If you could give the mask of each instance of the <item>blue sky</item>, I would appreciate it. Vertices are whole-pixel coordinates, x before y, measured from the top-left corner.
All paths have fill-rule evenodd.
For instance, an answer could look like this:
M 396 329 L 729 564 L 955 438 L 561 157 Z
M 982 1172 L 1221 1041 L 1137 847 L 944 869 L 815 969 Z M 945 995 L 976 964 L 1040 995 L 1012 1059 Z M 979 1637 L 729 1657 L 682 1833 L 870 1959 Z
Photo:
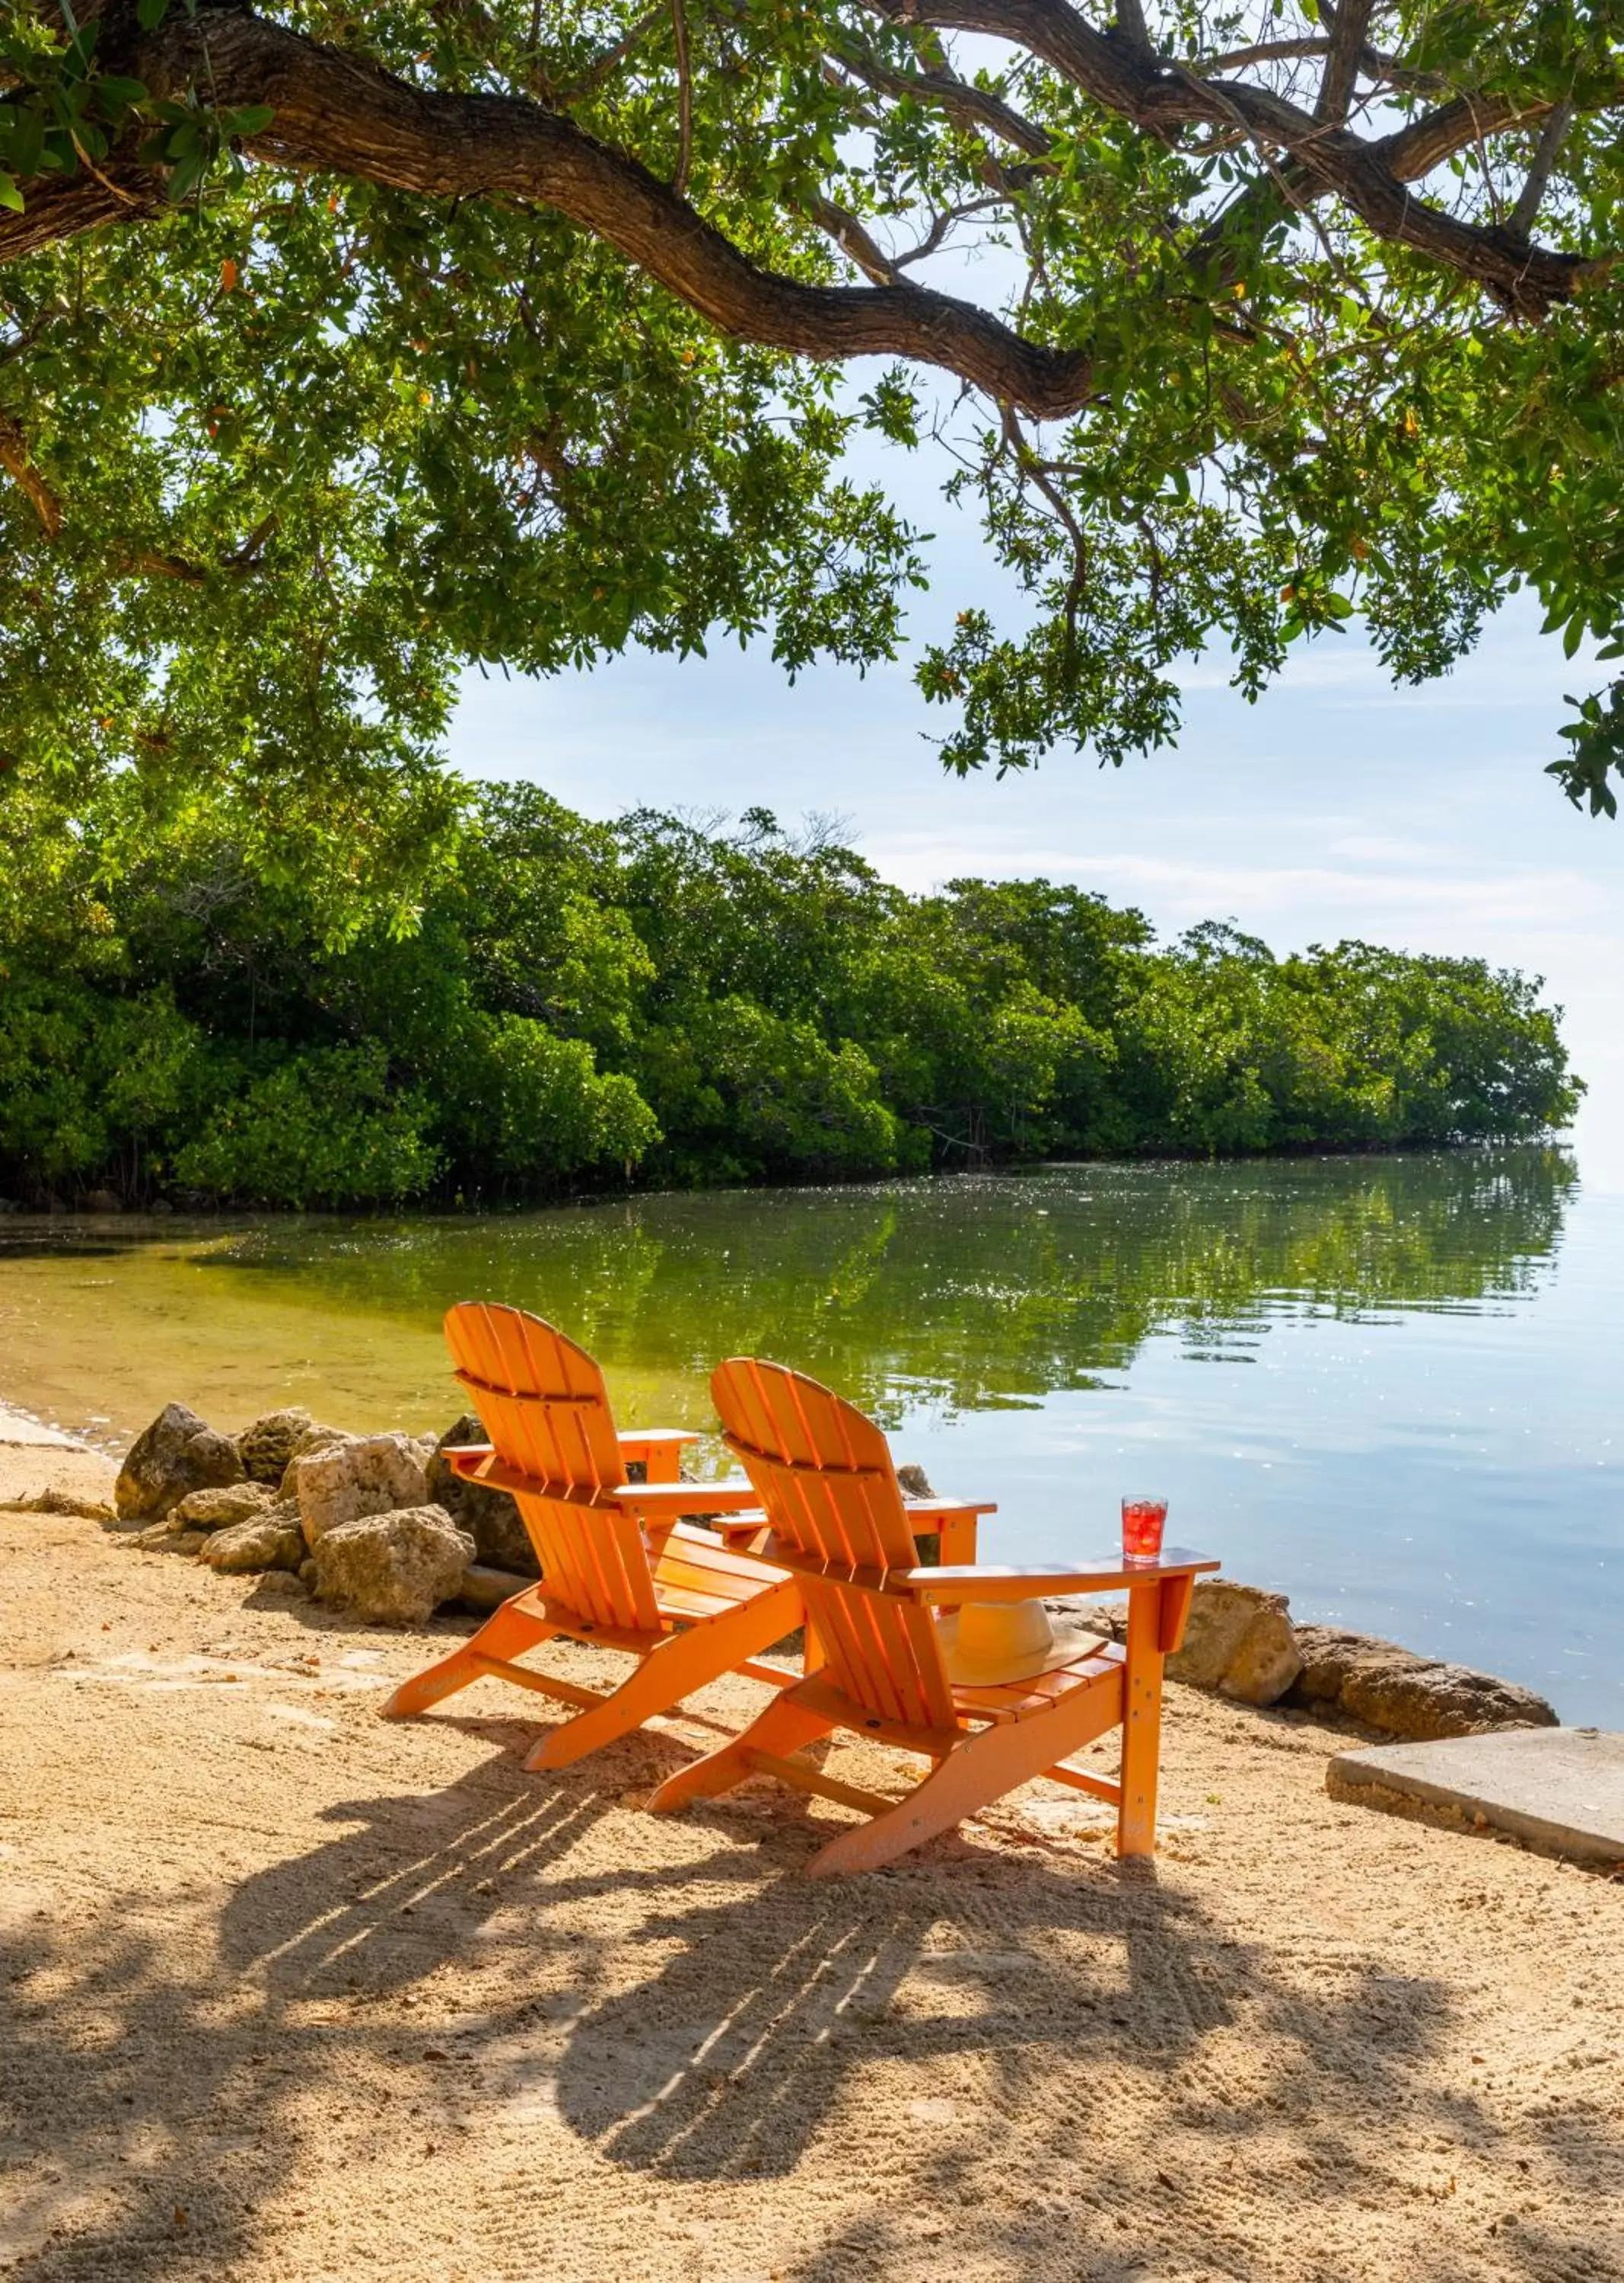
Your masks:
M 1103 772 L 1089 760 L 1058 752 L 1028 777 L 947 779 L 925 734 L 945 724 L 913 691 L 907 661 L 864 680 L 838 666 L 819 667 L 791 688 L 764 651 L 679 662 L 636 656 L 545 683 L 469 679 L 452 737 L 451 760 L 470 775 L 533 777 L 574 807 L 603 817 L 638 804 L 730 811 L 761 803 L 789 822 L 808 811 L 832 812 L 881 873 L 916 890 L 957 875 L 1048 875 L 1136 904 L 1168 934 L 1205 917 L 1230 918 L 1280 951 L 1354 935 L 1412 950 L 1480 955 L 1544 975 L 1560 1004 L 1575 1065 L 1592 1088 L 1573 1139 L 1589 1187 L 1624 1191 L 1624 1047 L 1613 1009 L 1624 931 L 1624 822 L 1593 822 L 1570 807 L 1541 766 L 1557 755 L 1564 694 L 1600 678 L 1539 635 L 1534 610 L 1512 606 L 1451 677 L 1418 690 L 1394 690 L 1357 639 L 1322 640 L 1255 708 L 1230 691 L 1222 654 L 1194 664 L 1179 748 Z M 936 588 L 916 606 L 911 631 L 923 639 L 966 602 L 1011 603 L 970 526 L 922 487 L 928 471 L 917 461 L 894 467 L 915 517 L 935 532 Z

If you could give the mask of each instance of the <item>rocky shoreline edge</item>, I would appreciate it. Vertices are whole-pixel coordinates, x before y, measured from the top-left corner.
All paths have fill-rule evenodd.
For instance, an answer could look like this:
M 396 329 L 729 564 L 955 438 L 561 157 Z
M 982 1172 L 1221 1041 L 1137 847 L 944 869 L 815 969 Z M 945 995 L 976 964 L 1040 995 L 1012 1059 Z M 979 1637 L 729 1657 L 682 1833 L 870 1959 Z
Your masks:
M 1435 1741 L 1508 1728 L 1559 1726 L 1559 1716 L 1547 1700 L 1519 1684 L 1445 1660 L 1429 1657 L 1383 1639 L 1327 1625 L 1292 1622 L 1286 1596 L 1261 1587 L 1218 1578 L 1197 1581 L 1184 1645 L 1167 1663 L 1167 1678 L 1245 1705 L 1294 1711 L 1391 1740 Z M 1054 1601 L 1050 1609 L 1118 1640 L 1126 1634 L 1124 1605 Z
M 220 1574 L 260 1573 L 270 1591 L 316 1598 L 371 1623 L 420 1626 L 442 1608 L 487 1612 L 539 1574 L 517 1507 L 506 1493 L 461 1481 L 444 1459 L 446 1449 L 486 1439 L 478 1417 L 465 1414 L 441 1434 L 349 1434 L 295 1406 L 264 1414 L 235 1436 L 219 1432 L 183 1404 L 170 1403 L 135 1441 L 119 1469 L 111 1500 L 57 1483 L 0 1502 L 33 1510 L 83 1514 L 121 1531 L 121 1542 L 137 1551 L 190 1557 Z M 1284 1595 L 1221 1577 L 1197 1583 L 1185 1644 L 1167 1664 L 1167 1678 L 1234 1703 L 1391 1739 L 1431 1741 L 1503 1729 L 1560 1725 L 1550 1703 L 1519 1684 L 1332 1625 L 1293 1623 Z M 1050 1608 L 1108 1638 L 1121 1639 L 1127 1613 L 1123 1602 L 1051 1601 Z M 20 1436 L 42 1465 L 89 1447 Z M 917 1469 L 902 1469 L 905 1492 L 932 1494 Z

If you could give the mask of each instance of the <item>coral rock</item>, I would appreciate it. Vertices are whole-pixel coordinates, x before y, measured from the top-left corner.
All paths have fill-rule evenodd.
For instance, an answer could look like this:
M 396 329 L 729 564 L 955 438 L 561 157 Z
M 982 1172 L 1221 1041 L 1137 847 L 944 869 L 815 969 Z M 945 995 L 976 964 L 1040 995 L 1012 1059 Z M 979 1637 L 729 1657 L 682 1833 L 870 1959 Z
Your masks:
M 274 1487 L 280 1484 L 284 1473 L 301 1440 L 316 1424 L 308 1410 L 300 1406 L 269 1413 L 257 1418 L 236 1438 L 239 1456 L 249 1480 Z
M 125 1520 L 154 1521 L 164 1517 L 192 1491 L 239 1483 L 245 1472 L 233 1441 L 211 1430 L 201 1418 L 183 1405 L 172 1403 L 148 1426 L 129 1450 L 118 1477 L 114 1495 L 118 1516 Z
M 473 1562 L 465 1570 L 456 1597 L 462 1607 L 489 1613 L 534 1582 L 532 1578 Z
M 475 1550 L 472 1538 L 456 1526 L 443 1508 L 428 1503 L 409 1509 L 373 1514 L 332 1525 L 319 1536 L 313 1553 L 318 1593 L 324 1601 L 349 1607 L 365 1619 L 400 1625 L 421 1625 L 440 1605 L 456 1595 Z
M 276 1492 L 262 1483 L 251 1481 L 191 1492 L 173 1509 L 169 1518 L 173 1525 L 213 1531 L 248 1521 L 264 1510 L 276 1499 Z
M 1200 1579 L 1195 1586 L 1184 1645 L 1167 1664 L 1168 1678 L 1257 1706 L 1273 1704 L 1292 1687 L 1303 1667 L 1284 1597 L 1253 1586 L 1217 1579 Z
M 441 1507 L 458 1526 L 473 1537 L 479 1562 L 527 1578 L 539 1575 L 539 1563 L 515 1502 L 508 1492 L 466 1481 L 454 1474 L 442 1454 L 449 1448 L 487 1443 L 489 1439 L 477 1414 L 465 1414 L 437 1440 L 426 1470 L 426 1498 Z
M 200 1559 L 212 1569 L 225 1574 L 268 1570 L 298 1571 L 306 1550 L 297 1508 L 290 1501 L 275 1503 L 254 1516 L 212 1533 L 201 1551 Z
M 123 1539 L 121 1543 L 144 1550 L 196 1555 L 208 1544 L 211 1533 L 203 1531 L 175 1529 L 167 1519 Z
M 304 1457 L 355 1439 L 345 1430 L 320 1422 L 314 1422 L 303 1430 L 293 1445 L 279 1485 L 282 1497 L 295 1496 L 293 1467 Z
M 297 1500 L 307 1544 L 312 1550 L 332 1529 L 371 1516 L 421 1507 L 428 1503 L 423 1451 L 416 1441 L 401 1433 L 347 1438 L 296 1458 L 290 1465 L 283 1489 Z
M 1329 1705 L 1370 1727 L 1406 1740 L 1431 1741 L 1509 1727 L 1558 1726 L 1557 1712 L 1542 1697 L 1516 1683 L 1442 1661 L 1427 1658 L 1390 1642 L 1332 1627 L 1310 1625 L 1300 1628 L 1298 1637 L 1304 1661 L 1301 1676 L 1292 1690 L 1292 1700 L 1321 1710 Z

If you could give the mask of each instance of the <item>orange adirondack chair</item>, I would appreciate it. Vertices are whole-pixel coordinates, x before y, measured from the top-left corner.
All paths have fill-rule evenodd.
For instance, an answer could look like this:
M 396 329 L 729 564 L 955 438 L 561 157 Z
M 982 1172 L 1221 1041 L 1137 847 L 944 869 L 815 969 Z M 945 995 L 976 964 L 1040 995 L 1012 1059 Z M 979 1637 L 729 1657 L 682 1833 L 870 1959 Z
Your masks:
M 1120 1557 L 1077 1570 L 916 1565 L 910 1527 L 885 1437 L 862 1413 L 816 1382 L 777 1364 L 738 1358 L 720 1365 L 711 1383 L 728 1443 L 753 1482 L 771 1528 L 760 1547 L 765 1559 L 798 1576 L 822 1666 L 784 1691 L 738 1737 L 667 1780 L 648 1802 L 659 1812 L 731 1789 L 753 1773 L 769 1773 L 798 1788 L 863 1811 L 872 1819 L 832 1838 L 808 1866 L 812 1875 L 872 1868 L 887 1862 L 1040 1774 L 1115 1804 L 1119 1855 L 1149 1855 L 1153 1846 L 1163 1659 L 1181 1642 L 1196 1574 L 1221 1565 L 1197 1554 L 1170 1549 L 1157 1566 L 1125 1568 Z M 1127 1587 L 1130 1599 L 1126 1648 L 1106 1643 L 1034 1679 L 963 1687 L 949 1680 L 935 1611 L 959 1606 Z M 836 1727 L 927 1756 L 935 1766 L 902 1801 L 830 1779 L 795 1753 Z M 1124 1730 L 1120 1784 L 1066 1765 L 1066 1757 L 1117 1725 Z
M 802 1622 L 800 1581 L 681 1516 L 753 1508 L 757 1496 L 747 1480 L 698 1484 L 676 1481 L 681 1445 L 698 1438 L 674 1433 L 617 1436 L 600 1368 L 584 1351 L 541 1319 L 504 1305 L 458 1304 L 445 1318 L 456 1372 L 492 1437 L 492 1443 L 444 1453 L 459 1476 L 512 1492 L 542 1565 L 542 1580 L 508 1599 L 463 1646 L 402 1685 L 383 1708 L 388 1718 L 418 1713 L 488 1673 L 584 1709 L 538 1742 L 524 1764 L 529 1768 L 561 1768 L 670 1708 L 692 1691 L 735 1669 L 780 1687 L 787 1676 L 752 1659 Z M 515 1662 L 528 1650 L 558 1635 L 628 1652 L 638 1660 L 631 1675 L 613 1692 L 597 1691 Z M 636 1486 L 626 1482 L 627 1462 L 643 1460 L 653 1479 Z

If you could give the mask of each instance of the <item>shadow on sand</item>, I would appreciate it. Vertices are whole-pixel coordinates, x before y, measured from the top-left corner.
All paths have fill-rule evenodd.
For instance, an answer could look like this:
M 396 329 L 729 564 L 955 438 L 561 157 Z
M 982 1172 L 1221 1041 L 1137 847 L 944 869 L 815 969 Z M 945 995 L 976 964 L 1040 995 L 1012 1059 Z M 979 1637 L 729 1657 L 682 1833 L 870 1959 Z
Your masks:
M 2 1936 L 10 2202 L 0 2244 L 33 2283 L 269 2272 L 261 2207 L 317 2169 L 399 2155 L 403 2130 L 452 2133 L 470 2162 L 488 2130 L 522 2131 L 526 2114 L 556 2119 L 614 2170 L 634 2211 L 663 2183 L 768 2183 L 814 2163 L 861 2072 L 902 2064 L 917 2094 L 907 2213 L 877 2179 L 871 2209 L 780 2268 L 797 2283 L 891 2271 L 918 2257 L 917 2215 L 934 2204 L 949 2216 L 953 2264 L 976 2273 L 1035 2273 L 1052 2256 L 1055 2216 L 1042 2190 L 1064 2172 L 1080 2225 L 1074 2275 L 1115 2276 L 1178 2241 L 1213 2274 L 1248 2274 L 1247 2247 L 1203 2217 L 1198 2175 L 1238 2157 L 1255 2201 L 1277 2194 L 1349 2213 L 1390 2186 L 1370 2165 L 1371 2119 L 1492 2152 L 1499 2131 L 1477 2099 L 1440 2092 L 1425 2065 L 1456 2025 L 1448 1992 L 1375 1952 L 1349 1959 L 1336 1996 L 1309 1995 L 1279 1954 L 1238 1941 L 1149 1866 L 1118 1866 L 1086 1845 L 1005 1853 L 956 1840 L 863 1881 L 809 1882 L 795 1874 L 816 1842 L 811 1825 L 778 1795 L 707 1811 L 676 1827 L 676 1858 L 603 1868 L 603 1820 L 670 1749 L 637 1738 L 560 1777 L 526 1778 L 515 1764 L 516 1723 L 459 1723 L 498 1749 L 439 1794 L 355 1799 L 324 1810 L 332 1836 L 240 1882 L 201 1938 L 187 1941 L 138 1895 L 98 1905 L 70 1925 L 46 1913 L 10 1916 Z M 1185 2154 L 1175 2183 L 1151 2146 L 1131 2183 L 1089 2161 L 1102 2113 L 1125 2084 Z M 1499 2247 L 1497 2271 L 1534 2279 L 1569 2271 L 1533 2228 Z M 1600 2128 L 1550 2120 L 1542 2153 L 1582 2178 Z M 980 2195 L 978 2170 L 1014 2165 L 1030 2193 Z M 1214 2038 L 1245 2032 L 1247 2072 L 1208 2066 Z M 465 2170 L 470 2271 L 477 2271 L 482 2191 Z M 1443 2245 L 1409 2264 L 1417 2279 L 1466 2272 Z M 1302 2279 L 1332 2272 L 1305 2255 Z

